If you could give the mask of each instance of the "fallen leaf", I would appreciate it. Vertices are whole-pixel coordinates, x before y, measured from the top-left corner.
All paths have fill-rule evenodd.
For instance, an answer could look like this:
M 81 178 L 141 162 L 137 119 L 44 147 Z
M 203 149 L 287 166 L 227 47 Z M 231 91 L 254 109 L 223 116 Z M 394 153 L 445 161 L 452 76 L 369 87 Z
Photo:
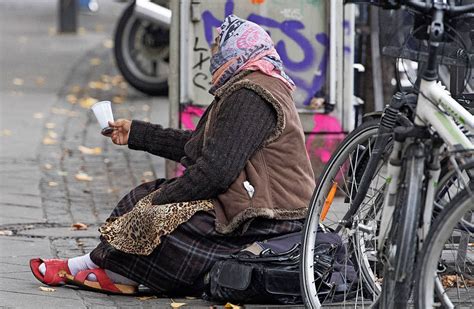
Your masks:
M 81 91 L 81 87 L 79 85 L 76 85 L 72 86 L 70 91 L 75 94 L 79 93 Z
M 23 85 L 24 84 L 24 80 L 20 78 L 14 78 L 12 82 L 14 85 L 19 86 Z
M 108 39 L 104 41 L 103 44 L 104 47 L 109 49 L 113 48 L 114 44 L 114 42 L 110 39 Z
M 48 35 L 51 36 L 55 35 L 56 33 L 56 29 L 53 27 L 49 27 L 48 30 Z
M 44 292 L 52 292 L 56 291 L 55 289 L 47 287 L 40 286 L 39 289 Z
M 83 172 L 80 172 L 75 175 L 75 178 L 80 181 L 92 181 L 93 179 L 94 178 L 90 176 Z
M 172 308 L 179 308 L 187 304 L 185 303 L 177 303 L 173 302 L 170 304 Z
M 196 297 L 186 296 L 185 298 L 190 300 L 194 300 L 198 298 Z
M 34 113 L 33 116 L 33 118 L 38 119 L 42 119 L 44 117 L 43 113 L 37 112 L 39 113 Z
M 80 145 L 79 147 L 78 145 L 78 149 L 81 153 L 89 155 L 100 155 L 102 153 L 102 149 L 101 147 L 97 147 L 91 148 Z
M 80 106 L 86 109 L 88 109 L 97 102 L 98 102 L 98 100 L 94 98 L 90 97 L 84 97 L 86 98 L 81 98 L 79 101 Z
M 42 166 L 47 170 L 53 169 L 52 168 L 53 166 L 51 164 L 47 163 Z
M 107 91 L 105 90 L 110 90 L 110 85 L 101 81 L 92 81 L 88 83 L 88 87 L 92 89 L 97 89 Z
M 48 181 L 48 185 L 51 187 L 55 187 L 58 186 L 58 183 L 56 182 L 50 181 L 49 183 Z
M 45 137 L 42 142 L 43 142 L 44 145 L 53 145 L 57 144 L 57 140 L 53 139 L 49 137 Z
M 1 230 L 0 232 L 0 236 L 11 236 L 13 235 L 13 231 L 9 230 Z
M 45 126 L 47 129 L 54 129 L 56 127 L 55 123 L 54 123 L 48 122 L 50 123 L 46 123 Z
M 71 225 L 71 227 L 72 230 L 86 230 L 88 229 L 88 225 L 85 224 L 80 222 L 77 222 Z
M 95 27 L 95 31 L 98 32 L 103 32 L 104 30 L 104 26 L 101 24 L 96 24 Z
M 77 29 L 77 33 L 80 35 L 82 35 L 86 34 L 87 31 L 86 30 L 84 27 L 80 27 Z
M 150 118 L 146 117 L 144 117 L 143 120 L 145 122 L 150 122 Z
M 0 136 L 10 136 L 12 135 L 12 131 L 8 129 L 4 129 L 0 131 Z
M 90 62 L 90 65 L 95 66 L 97 66 L 101 64 L 101 59 L 99 58 L 91 58 L 89 62 Z
M 146 112 L 150 110 L 150 106 L 145 104 L 145 105 L 142 106 L 142 110 Z
M 142 297 L 137 297 L 137 299 L 143 301 L 148 300 L 155 299 L 159 298 L 156 296 L 140 296 Z
M 112 193 L 120 191 L 116 188 L 109 188 L 108 190 L 107 188 L 107 193 L 111 194 Z
M 58 135 L 57 133 L 51 130 L 48 130 L 48 136 L 52 139 L 57 139 Z
M 225 304 L 224 308 L 231 309 L 240 309 L 240 306 L 232 304 L 232 303 L 229 302 Z
M 101 75 L 101 81 L 105 83 L 110 83 L 111 81 L 111 76 L 106 74 L 102 74 L 104 75 Z
M 52 113 L 57 114 L 65 115 L 66 114 L 70 111 L 69 110 L 62 108 L 58 108 L 54 107 L 51 109 Z
M 115 96 L 112 98 L 112 102 L 116 104 L 121 104 L 125 102 L 124 98 L 120 96 Z
M 125 82 L 120 82 L 119 87 L 123 89 L 127 89 L 128 88 L 128 84 Z
M 70 103 L 72 104 L 76 104 L 78 100 L 76 95 L 72 94 L 70 94 L 66 96 L 66 100 Z
M 68 174 L 68 172 L 64 171 L 57 171 L 57 174 L 60 176 L 67 176 Z
M 44 77 L 40 76 L 38 76 L 38 78 L 37 76 L 35 80 L 36 84 L 36 85 L 41 86 L 43 86 L 45 83 L 46 79 Z

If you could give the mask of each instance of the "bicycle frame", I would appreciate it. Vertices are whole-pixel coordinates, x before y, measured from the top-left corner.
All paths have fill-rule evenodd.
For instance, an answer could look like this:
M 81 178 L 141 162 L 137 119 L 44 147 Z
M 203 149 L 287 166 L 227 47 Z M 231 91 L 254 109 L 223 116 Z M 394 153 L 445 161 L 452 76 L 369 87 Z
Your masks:
M 415 126 L 431 128 L 437 133 L 447 146 L 449 150 L 470 150 L 474 151 L 474 145 L 458 126 L 453 119 L 466 126 L 472 132 L 474 132 L 474 115 L 471 114 L 455 100 L 450 96 L 450 92 L 445 89 L 439 82 L 422 79 L 420 87 L 415 114 Z M 387 193 L 384 200 L 379 237 L 379 250 L 382 250 L 387 233 L 390 229 L 398 188 L 401 166 L 394 162 L 400 162 L 403 147 L 402 143 L 395 141 L 388 165 L 388 180 Z M 421 241 L 425 238 L 428 232 L 433 208 L 434 197 L 440 173 L 439 164 L 439 157 L 435 154 L 428 170 L 428 183 L 424 206 L 424 211 L 422 215 L 423 221 L 423 226 L 420 237 Z

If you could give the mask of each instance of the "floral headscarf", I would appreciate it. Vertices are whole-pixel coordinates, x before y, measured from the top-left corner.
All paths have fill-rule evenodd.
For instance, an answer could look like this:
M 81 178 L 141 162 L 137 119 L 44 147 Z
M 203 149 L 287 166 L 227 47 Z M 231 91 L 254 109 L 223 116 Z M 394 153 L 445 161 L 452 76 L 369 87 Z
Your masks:
M 242 70 L 258 70 L 267 75 L 278 78 L 286 83 L 289 88 L 293 90 L 295 85 L 289 76 L 284 72 L 282 62 L 274 47 L 273 41 L 265 30 L 255 23 L 242 19 L 234 15 L 228 15 L 221 26 L 217 30 L 221 36 L 218 43 L 219 49 L 217 53 L 213 55 L 210 61 L 210 69 L 212 76 L 212 83 L 213 85 L 209 91 L 212 94 L 232 77 Z

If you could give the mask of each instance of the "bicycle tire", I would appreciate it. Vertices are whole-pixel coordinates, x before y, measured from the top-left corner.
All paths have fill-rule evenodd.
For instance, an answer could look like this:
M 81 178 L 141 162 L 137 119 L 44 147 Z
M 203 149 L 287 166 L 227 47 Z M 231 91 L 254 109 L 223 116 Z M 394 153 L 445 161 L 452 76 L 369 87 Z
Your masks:
M 330 188 L 331 181 L 337 176 L 338 171 L 349 158 L 353 151 L 357 149 L 357 156 L 361 145 L 368 145 L 369 151 L 361 150 L 366 151 L 365 155 L 370 155 L 370 145 L 377 134 L 379 126 L 379 119 L 373 119 L 364 123 L 348 135 L 338 147 L 327 164 L 319 179 L 311 200 L 305 224 L 302 243 L 301 266 L 301 288 L 305 305 L 310 308 L 321 308 L 321 302 L 317 295 L 317 288 L 314 284 L 314 274 L 312 268 L 314 261 L 312 254 L 319 225 L 321 213 L 325 199 Z M 356 265 L 360 271 L 363 282 L 361 289 L 372 292 L 371 297 L 375 297 L 380 291 L 380 286 L 376 280 L 371 274 L 371 270 L 367 269 L 368 263 L 364 265 Z M 369 157 L 364 160 L 359 160 L 360 165 L 353 172 L 358 173 L 357 177 L 361 177 Z M 355 195 L 355 191 L 345 198 L 351 198 Z M 364 255 L 364 252 L 359 252 L 359 255 Z M 360 250 L 360 246 L 355 246 Z M 349 246 L 355 247 L 350 243 Z
M 384 264 L 384 272 L 382 288 L 382 292 L 380 298 L 380 306 L 385 309 L 398 308 L 407 308 L 408 301 L 411 293 L 413 270 L 415 265 L 417 238 L 417 229 L 421 213 L 421 204 L 423 193 L 424 169 L 424 153 L 422 148 L 417 148 L 413 143 L 408 150 L 408 157 L 402 164 L 402 171 L 405 171 L 404 179 L 399 188 L 394 218 L 398 224 L 392 224 L 386 249 L 385 256 L 388 260 Z
M 469 295 L 474 295 L 474 286 L 470 290 L 467 285 L 464 287 L 469 289 L 464 295 L 471 297 L 469 305 L 462 298 L 454 302 L 454 296 L 462 296 L 458 293 L 449 293 L 449 285 L 444 287 L 438 275 L 438 266 L 444 250 L 455 254 L 453 249 L 456 243 L 453 235 L 459 234 L 459 230 L 466 229 L 469 235 L 468 239 L 474 237 L 474 224 L 472 216 L 474 211 L 474 197 L 471 197 L 466 187 L 462 191 L 458 192 L 448 204 L 444 205 L 442 212 L 437 217 L 429 232 L 424 244 L 422 252 L 417 265 L 415 293 L 415 308 L 433 308 L 436 297 L 446 308 L 453 308 L 455 305 L 461 307 L 474 307 L 474 297 Z M 463 225 L 461 222 L 470 211 L 471 221 L 469 226 Z M 470 275 L 472 280 L 474 276 L 474 262 L 471 257 L 470 263 L 471 267 Z M 456 274 L 454 280 L 450 280 L 454 288 L 458 288 L 459 282 Z M 471 192 L 474 190 L 474 181 L 471 179 L 469 184 Z M 454 241 L 450 245 L 445 246 L 452 236 Z M 459 271 L 458 265 L 455 265 L 452 269 Z M 470 256 L 474 255 L 472 247 Z M 448 257 L 446 253 L 444 258 Z

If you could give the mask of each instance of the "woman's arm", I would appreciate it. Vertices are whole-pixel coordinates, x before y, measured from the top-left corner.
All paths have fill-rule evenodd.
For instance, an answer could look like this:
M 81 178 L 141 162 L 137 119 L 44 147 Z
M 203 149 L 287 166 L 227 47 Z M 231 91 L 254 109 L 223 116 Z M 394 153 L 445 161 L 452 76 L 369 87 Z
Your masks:
M 164 128 L 160 125 L 159 125 L 137 120 L 132 120 L 128 141 L 128 146 L 130 149 L 147 151 L 152 154 L 178 162 L 185 155 L 184 150 L 184 146 L 190 138 L 192 134 L 192 131 L 183 130 L 168 128 Z
M 203 150 L 202 156 L 197 159 L 195 164 L 189 167 L 182 176 L 162 185 L 160 193 L 154 197 L 153 203 L 156 204 L 214 198 L 219 194 L 225 192 L 239 174 L 255 151 L 274 130 L 277 122 L 276 113 L 272 107 L 253 91 L 246 89 L 241 89 L 229 96 L 221 107 L 217 116 L 215 129 L 207 138 L 206 146 Z

